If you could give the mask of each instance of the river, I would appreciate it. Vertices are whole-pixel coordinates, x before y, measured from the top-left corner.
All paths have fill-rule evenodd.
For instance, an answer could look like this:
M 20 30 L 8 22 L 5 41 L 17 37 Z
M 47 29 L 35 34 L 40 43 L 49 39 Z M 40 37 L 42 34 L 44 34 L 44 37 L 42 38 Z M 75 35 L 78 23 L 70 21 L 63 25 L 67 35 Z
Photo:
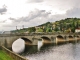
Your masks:
M 30 60 L 80 60 L 80 43 L 66 43 L 68 44 L 56 45 L 55 46 L 53 45 L 48 46 L 50 45 L 43 45 L 38 51 L 38 47 L 36 46 L 26 46 L 25 52 L 21 54 L 23 56 Z

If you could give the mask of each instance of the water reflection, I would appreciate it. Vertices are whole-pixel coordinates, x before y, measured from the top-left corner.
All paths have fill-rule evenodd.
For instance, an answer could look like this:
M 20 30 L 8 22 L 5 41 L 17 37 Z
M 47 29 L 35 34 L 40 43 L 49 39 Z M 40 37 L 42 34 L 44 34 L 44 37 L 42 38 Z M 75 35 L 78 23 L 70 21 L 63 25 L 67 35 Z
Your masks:
M 41 42 L 39 39 L 38 44 L 38 51 L 40 51 L 40 49 L 43 45 L 42 39 Z
M 74 47 L 74 59 L 76 60 L 80 60 L 80 43 L 76 43 L 78 44 L 74 45 L 73 49 Z
M 53 44 L 48 44 L 47 46 L 47 44 L 42 46 L 40 50 L 41 51 L 38 51 L 37 46 L 27 46 L 25 51 L 22 55 L 26 57 L 27 59 L 32 60 L 80 60 L 80 43 L 72 44 L 74 43 L 69 43 L 67 44 L 54 46 Z
M 22 53 L 25 49 L 25 41 L 22 39 L 21 38 L 17 39 L 17 40 L 13 42 L 12 47 L 12 51 L 14 51 L 16 53 Z

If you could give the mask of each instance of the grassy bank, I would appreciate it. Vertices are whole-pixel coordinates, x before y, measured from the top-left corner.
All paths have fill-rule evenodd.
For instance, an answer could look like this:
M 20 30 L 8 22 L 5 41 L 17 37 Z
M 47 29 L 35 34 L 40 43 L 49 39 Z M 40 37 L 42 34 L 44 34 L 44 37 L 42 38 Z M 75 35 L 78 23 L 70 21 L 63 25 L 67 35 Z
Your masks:
M 1 50 L 0 51 L 0 60 L 13 60 L 10 56 L 6 54 L 7 53 Z

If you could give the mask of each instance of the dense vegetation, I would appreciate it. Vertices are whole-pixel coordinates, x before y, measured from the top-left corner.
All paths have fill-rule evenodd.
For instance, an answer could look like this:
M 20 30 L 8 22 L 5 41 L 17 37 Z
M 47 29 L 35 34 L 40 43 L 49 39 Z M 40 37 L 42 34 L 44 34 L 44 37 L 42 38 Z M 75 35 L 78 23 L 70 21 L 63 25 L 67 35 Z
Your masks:
M 80 18 L 65 18 L 67 19 L 63 19 L 58 21 L 52 22 L 48 22 L 38 26 L 33 27 L 25 28 L 18 30 L 13 31 L 15 32 L 23 33 L 26 32 L 67 32 L 68 33 L 73 32 L 74 34 L 75 30 L 75 29 L 80 28 Z
M 75 32 L 75 29 L 80 28 L 80 18 L 68 18 L 58 21 L 55 22 L 56 28 L 55 32 L 57 29 L 58 31 L 69 32 Z

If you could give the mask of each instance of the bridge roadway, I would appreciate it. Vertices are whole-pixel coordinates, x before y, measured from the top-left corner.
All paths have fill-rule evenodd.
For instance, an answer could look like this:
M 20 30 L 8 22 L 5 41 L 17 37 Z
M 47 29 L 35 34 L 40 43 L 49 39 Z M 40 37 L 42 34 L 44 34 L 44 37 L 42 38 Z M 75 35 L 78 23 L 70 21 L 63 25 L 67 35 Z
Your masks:
M 14 34 L 16 35 L 12 34 L 7 34 L 5 35 L 1 34 L 0 37 L 0 45 L 3 45 L 7 47 L 11 47 L 13 42 L 18 39 L 21 38 L 25 40 L 23 41 L 27 42 L 24 44 L 29 45 L 38 45 L 38 40 L 42 40 L 44 44 L 47 43 L 57 43 L 55 44 L 67 42 L 76 41 L 80 40 L 80 35 L 78 34 L 41 34 L 37 35 L 39 34 L 34 34 L 30 35 L 30 34 L 28 35 L 22 34 L 23 35 L 19 34 Z

